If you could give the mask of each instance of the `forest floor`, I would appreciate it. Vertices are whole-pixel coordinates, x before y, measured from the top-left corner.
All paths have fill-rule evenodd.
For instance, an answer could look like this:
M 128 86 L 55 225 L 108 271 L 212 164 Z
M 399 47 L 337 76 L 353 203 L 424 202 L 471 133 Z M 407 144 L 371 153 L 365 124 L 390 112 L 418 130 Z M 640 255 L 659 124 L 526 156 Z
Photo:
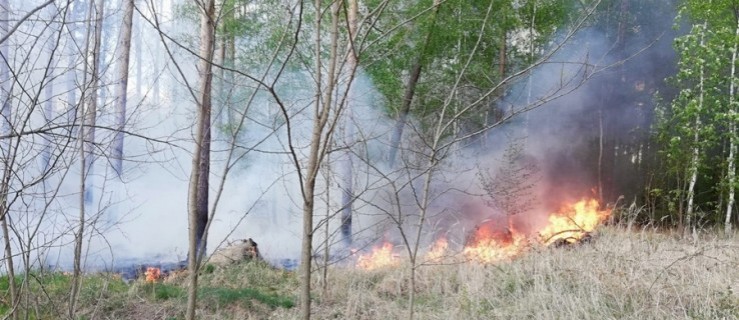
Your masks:
M 631 231 L 610 227 L 601 230 L 593 242 L 565 248 L 542 248 L 531 250 L 514 260 L 493 265 L 466 263 L 421 266 L 418 270 L 415 300 L 415 318 L 423 319 L 739 319 L 739 233 L 730 237 L 705 234 L 687 239 L 669 233 L 650 231 Z M 200 281 L 198 319 L 297 319 L 299 315 L 296 299 L 299 281 L 297 273 L 273 268 L 264 263 L 247 262 L 224 268 L 206 267 Z M 369 271 L 350 268 L 329 269 L 328 288 L 322 289 L 320 275 L 315 275 L 313 313 L 315 319 L 408 319 L 408 268 L 399 266 Z M 79 305 L 79 319 L 183 319 L 186 297 L 185 277 L 180 276 L 151 284 L 141 279 L 128 284 L 115 275 L 96 274 L 84 277 Z M 36 284 L 44 284 L 44 290 L 31 290 L 36 297 L 28 299 L 30 318 L 56 319 L 65 313 L 69 276 L 60 273 L 37 276 Z M 7 311 L 7 277 L 0 279 L 0 311 Z

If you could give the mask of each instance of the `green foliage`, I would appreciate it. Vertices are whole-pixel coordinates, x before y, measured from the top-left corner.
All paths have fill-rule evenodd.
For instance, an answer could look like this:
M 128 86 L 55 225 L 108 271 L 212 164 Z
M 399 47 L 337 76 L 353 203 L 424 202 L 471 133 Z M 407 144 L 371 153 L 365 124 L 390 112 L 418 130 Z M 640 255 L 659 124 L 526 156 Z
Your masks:
M 291 308 L 295 305 L 294 290 L 298 282 L 296 274 L 274 268 L 263 262 L 247 262 L 223 268 L 207 264 L 201 276 L 199 292 L 200 305 L 206 313 L 220 314 L 225 309 L 236 306 L 252 309 L 257 303 L 269 307 L 256 310 L 263 310 L 279 308 Z M 83 275 L 79 297 L 79 319 L 90 319 L 99 318 L 101 313 L 112 318 L 127 318 L 140 310 L 167 309 L 176 315 L 185 308 L 187 289 L 185 281 L 179 281 L 187 277 L 170 279 L 164 282 L 146 282 L 140 279 L 127 283 L 115 274 L 98 273 Z M 31 295 L 32 306 L 25 306 L 22 300 L 19 310 L 29 312 L 30 319 L 36 319 L 36 311 L 40 319 L 56 319 L 65 314 L 71 279 L 69 274 L 57 272 L 34 272 L 28 276 L 29 282 L 25 288 Z M 0 314 L 6 314 L 10 309 L 8 293 L 8 276 L 0 276 L 0 291 L 5 292 L 0 298 Z M 20 284 L 26 278 L 22 275 L 17 275 L 16 282 Z
M 26 279 L 25 275 L 16 275 L 16 284 L 23 284 L 23 294 L 28 294 L 32 298 L 34 305 L 26 306 L 22 301 L 18 309 L 22 314 L 28 312 L 33 320 L 36 316 L 42 319 L 48 319 L 57 318 L 64 309 L 64 305 L 69 293 L 71 281 L 71 275 L 59 272 L 46 272 L 35 270 L 27 276 L 28 282 L 24 284 Z M 96 274 L 86 275 L 82 281 L 78 298 L 81 306 L 97 308 L 101 310 L 112 310 L 122 308 L 121 297 L 128 295 L 129 287 L 119 277 L 109 274 Z M 6 296 L 0 298 L 0 313 L 5 314 L 10 310 L 9 299 L 7 295 L 9 285 L 8 276 L 0 276 L 0 291 L 6 292 Z
M 201 278 L 202 287 L 199 292 L 199 297 L 204 305 L 216 307 L 232 304 L 237 304 L 247 307 L 254 301 L 260 302 L 272 308 L 292 308 L 294 304 L 294 289 L 298 284 L 296 276 L 292 273 L 276 269 L 262 261 L 249 261 L 222 268 L 213 268 L 212 272 L 203 274 Z
M 243 288 L 237 289 L 204 287 L 199 290 L 199 297 L 204 305 L 210 305 L 216 307 L 231 304 L 240 303 L 250 307 L 252 299 L 265 304 L 272 308 L 282 307 L 285 308 L 291 308 L 295 305 L 292 297 L 282 296 L 274 294 L 266 294 L 254 288 Z
M 153 299 L 162 301 L 166 300 L 175 299 L 183 299 L 187 296 L 184 288 L 178 286 L 173 284 L 159 283 L 147 283 L 139 288 L 139 291 L 150 294 Z
M 537 164 L 533 158 L 524 153 L 526 139 L 519 139 L 509 138 L 508 144 L 498 165 L 495 166 L 495 172 L 485 171 L 479 174 L 480 182 L 487 196 L 487 202 L 490 207 L 497 209 L 506 214 L 513 215 L 530 210 L 537 201 L 533 190 L 541 178 Z
M 725 160 L 728 150 L 725 146 L 730 136 L 727 129 L 731 123 L 729 100 L 729 86 L 726 77 L 731 66 L 731 51 L 736 40 L 734 34 L 736 21 L 730 1 L 694 1 L 690 0 L 683 3 L 676 24 L 688 22 L 691 26 L 686 34 L 675 39 L 674 46 L 679 58 L 677 73 L 667 81 L 679 91 L 668 104 L 660 104 L 657 110 L 656 136 L 661 148 L 660 153 L 664 165 L 668 192 L 663 194 L 672 196 L 668 202 L 671 210 L 682 207 L 685 197 L 687 182 L 691 173 L 691 167 L 697 164 L 699 172 L 698 191 L 696 201 L 698 207 L 712 208 L 722 201 L 716 201 L 724 197 L 723 192 L 728 186 L 725 181 Z M 694 150 L 699 150 L 698 164 L 693 163 L 692 154 Z M 715 214 L 706 218 L 712 220 L 721 216 Z
M 361 62 L 383 96 L 387 112 L 393 115 L 397 114 L 402 101 L 409 73 L 417 61 L 422 67 L 420 81 L 415 91 L 411 113 L 424 124 L 435 121 L 441 107 L 447 102 L 458 108 L 472 105 L 479 97 L 499 84 L 507 75 L 526 67 L 542 53 L 545 45 L 567 20 L 571 11 L 569 5 L 559 1 L 530 0 L 526 1 L 442 1 L 437 13 L 432 9 L 433 1 L 425 0 L 410 4 L 400 2 L 378 22 L 378 31 L 391 28 L 418 14 L 417 19 L 402 25 L 390 37 L 381 32 L 370 32 L 367 36 L 369 41 L 378 40 L 377 45 L 368 48 Z M 462 125 L 470 130 L 477 130 L 486 124 L 485 114 L 491 102 L 506 93 L 502 88 L 486 101 L 477 105 L 459 120 Z M 458 79 L 462 80 L 457 87 L 452 86 Z M 486 17 L 489 8 L 490 15 Z
M 207 264 L 203 269 L 203 273 L 208 274 L 212 273 L 214 272 L 216 267 L 212 264 Z

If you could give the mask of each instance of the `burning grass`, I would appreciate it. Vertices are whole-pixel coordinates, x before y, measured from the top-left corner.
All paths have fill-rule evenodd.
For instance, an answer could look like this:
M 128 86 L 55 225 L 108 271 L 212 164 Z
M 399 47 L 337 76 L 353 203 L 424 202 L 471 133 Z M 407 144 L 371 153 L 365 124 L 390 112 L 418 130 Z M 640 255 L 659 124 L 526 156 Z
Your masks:
M 727 239 L 708 235 L 694 241 L 686 240 L 667 234 L 652 232 L 631 233 L 612 227 L 602 230 L 597 241 L 580 246 L 560 248 L 544 247 L 535 248 L 513 260 L 505 260 L 492 264 L 468 263 L 424 266 L 418 269 L 416 314 L 419 319 L 607 319 L 622 318 L 645 319 L 735 319 L 739 318 L 739 234 Z M 398 319 L 407 317 L 408 268 L 398 267 L 368 271 L 343 269 L 333 270 L 328 293 L 316 306 L 317 318 L 370 319 Z M 291 312 L 280 317 L 286 319 L 297 318 L 297 312 Z
M 726 238 L 708 235 L 695 239 L 684 239 L 670 234 L 647 231 L 636 233 L 613 227 L 600 230 L 597 240 L 583 245 L 560 248 L 537 246 L 516 257 L 486 264 L 471 261 L 439 264 L 447 249 L 442 241 L 432 250 L 438 259 L 424 259 L 429 263 L 418 268 L 416 300 L 417 319 L 514 319 L 525 318 L 548 319 L 613 319 L 617 318 L 652 319 L 739 319 L 739 234 Z M 262 262 L 247 262 L 220 268 L 204 268 L 200 283 L 198 319 L 298 319 L 299 311 L 295 306 L 299 280 L 295 273 L 272 268 Z M 337 268 L 330 270 L 327 290 L 321 290 L 319 277 L 315 276 L 313 314 L 316 319 L 406 319 L 409 292 L 407 260 L 403 255 L 395 257 L 395 264 L 369 271 L 356 268 Z M 186 290 L 185 277 L 147 282 L 144 277 L 128 285 L 116 275 L 96 274 L 83 278 L 79 305 L 81 319 L 175 319 L 184 316 Z M 31 286 L 37 298 L 39 314 L 30 318 L 62 318 L 65 313 L 69 287 L 69 276 L 61 273 L 35 274 Z M 0 277 L 0 307 L 7 309 L 7 278 Z M 44 284 L 45 294 L 39 289 L 39 284 Z
M 469 235 L 463 247 L 455 249 L 450 248 L 446 238 L 437 239 L 425 253 L 424 260 L 439 263 L 460 263 L 468 261 L 485 264 L 493 264 L 517 258 L 536 246 L 560 246 L 578 244 L 589 241 L 592 233 L 610 216 L 611 210 L 601 210 L 598 202 L 594 199 L 582 199 L 576 202 L 565 203 L 556 211 L 549 214 L 546 223 L 537 230 L 531 230 L 527 232 L 519 231 L 511 215 L 504 219 L 486 220 L 479 224 Z M 356 260 L 355 266 L 360 269 L 369 270 L 381 269 L 399 265 L 401 261 L 400 257 L 404 254 L 402 246 L 395 246 L 387 241 L 374 247 L 368 252 L 355 254 Z

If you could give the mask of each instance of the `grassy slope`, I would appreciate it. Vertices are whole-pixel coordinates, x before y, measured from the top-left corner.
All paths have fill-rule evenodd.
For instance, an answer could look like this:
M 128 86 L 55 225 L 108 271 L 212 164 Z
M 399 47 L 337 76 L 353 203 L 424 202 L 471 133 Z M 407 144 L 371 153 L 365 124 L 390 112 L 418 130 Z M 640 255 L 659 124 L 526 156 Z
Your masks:
M 674 319 L 687 318 L 710 319 L 739 319 L 739 235 L 732 238 L 705 237 L 692 241 L 653 232 L 629 233 L 615 229 L 605 229 L 593 243 L 574 248 L 533 250 L 515 261 L 489 266 L 466 264 L 423 266 L 419 272 L 416 314 L 418 319 L 516 319 L 525 318 L 548 319 Z M 202 278 L 199 319 L 298 319 L 298 308 L 293 307 L 298 283 L 296 274 L 273 269 L 263 264 L 246 263 L 224 269 L 207 268 Z M 407 268 L 398 267 L 370 272 L 346 269 L 331 269 L 328 290 L 323 293 L 316 278 L 314 313 L 316 319 L 401 319 L 407 317 Z M 185 289 L 178 279 L 156 284 L 136 282 L 128 286 L 114 277 L 96 275 L 85 278 L 80 302 L 82 319 L 180 319 L 184 313 Z M 42 318 L 55 319 L 59 309 L 63 313 L 68 280 L 64 275 L 54 274 L 42 279 L 50 300 L 37 289 Z M 0 279 L 0 289 L 7 288 L 7 279 Z M 7 294 L 0 297 L 0 309 L 7 300 Z

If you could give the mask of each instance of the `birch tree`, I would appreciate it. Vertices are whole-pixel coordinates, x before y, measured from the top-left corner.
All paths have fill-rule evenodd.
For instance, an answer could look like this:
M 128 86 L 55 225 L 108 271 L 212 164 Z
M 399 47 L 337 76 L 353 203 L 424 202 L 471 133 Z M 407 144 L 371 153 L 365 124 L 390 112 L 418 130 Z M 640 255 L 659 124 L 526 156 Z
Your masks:
M 737 80 L 736 68 L 737 60 L 737 51 L 739 44 L 739 17 L 736 17 L 736 26 L 733 39 L 734 39 L 731 49 L 731 60 L 729 82 L 729 100 L 728 104 L 729 138 L 729 154 L 727 158 L 727 179 L 729 187 L 725 218 L 724 223 L 724 232 L 730 235 L 732 228 L 732 211 L 735 203 L 736 181 L 736 170 L 737 136 L 737 102 L 735 97 Z
M 702 126 L 701 116 L 704 106 L 705 65 L 699 62 L 698 66 L 699 70 L 698 87 L 698 95 L 695 107 L 696 109 L 693 126 L 693 145 L 691 151 L 692 154 L 688 171 L 689 176 L 688 181 L 687 197 L 686 220 L 686 231 L 690 229 L 692 223 L 694 210 L 695 187 L 698 177 L 698 170 L 700 158 L 700 136 L 699 132 Z M 699 46 L 705 48 L 705 33 L 708 25 L 706 21 L 698 28 Z
M 689 33 L 676 39 L 675 48 L 679 55 L 678 72 L 671 80 L 673 85 L 680 90 L 666 109 L 662 110 L 659 133 L 665 147 L 663 151 L 667 156 L 668 170 L 675 175 L 673 194 L 677 195 L 674 207 L 678 213 L 678 224 L 685 228 L 685 232 L 697 229 L 699 223 L 704 223 L 709 220 L 722 221 L 726 230 L 726 222 L 731 223 L 731 213 L 735 204 L 736 175 L 735 106 L 735 54 L 737 25 L 734 5 L 729 1 L 686 1 L 682 6 L 680 19 L 687 18 L 692 25 Z M 706 210 L 708 206 L 720 206 L 725 215 L 714 215 Z M 709 173 L 714 170 L 723 172 L 713 177 Z M 725 81 L 728 73 L 730 81 Z M 706 200 L 711 199 L 714 204 Z

